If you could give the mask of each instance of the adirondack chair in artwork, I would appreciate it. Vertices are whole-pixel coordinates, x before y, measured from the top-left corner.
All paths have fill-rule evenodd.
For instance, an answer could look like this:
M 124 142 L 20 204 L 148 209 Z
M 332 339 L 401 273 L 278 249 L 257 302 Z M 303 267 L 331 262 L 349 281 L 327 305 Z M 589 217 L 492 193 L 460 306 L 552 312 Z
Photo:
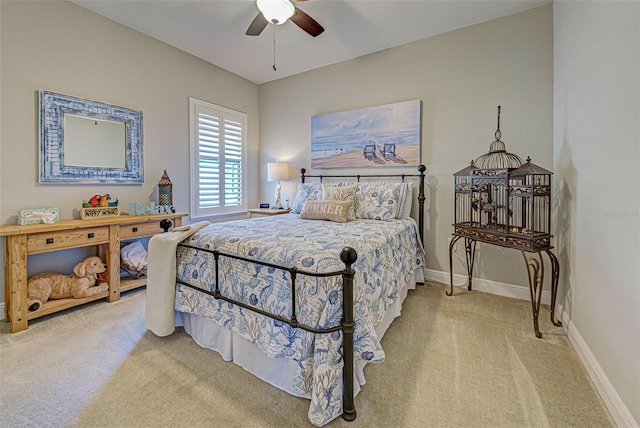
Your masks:
M 387 161 L 396 156 L 395 149 L 396 151 L 396 145 L 395 140 L 391 138 L 379 148 L 380 153 L 383 158 L 386 162 Z
M 364 146 L 363 147 L 363 155 L 365 159 L 375 159 L 376 157 L 375 150 L 377 145 L 373 144 L 369 144 Z

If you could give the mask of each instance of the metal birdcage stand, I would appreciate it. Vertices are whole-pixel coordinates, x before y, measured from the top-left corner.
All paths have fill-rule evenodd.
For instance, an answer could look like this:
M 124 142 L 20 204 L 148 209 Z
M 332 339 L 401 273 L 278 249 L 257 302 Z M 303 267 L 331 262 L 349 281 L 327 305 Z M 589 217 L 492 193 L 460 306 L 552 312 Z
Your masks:
M 454 174 L 454 232 L 449 246 L 450 290 L 445 293 L 450 297 L 453 293 L 453 249 L 457 241 L 464 237 L 468 280 L 468 290 L 472 290 L 472 280 L 476 243 L 481 242 L 521 251 L 527 268 L 535 334 L 537 338 L 541 338 L 538 321 L 544 277 L 544 263 L 541 253 L 545 252 L 551 260 L 551 295 L 550 314 L 551 322 L 556 326 L 561 326 L 560 321 L 556 321 L 554 312 L 560 269 L 559 262 L 552 252 L 551 237 L 551 172 L 532 163 L 530 157 L 524 162 L 516 155 L 506 152 L 505 145 L 501 140 L 500 121 L 500 107 L 498 107 L 498 127 L 489 153 L 480 156 L 466 168 Z M 534 257 L 525 254 L 534 252 Z

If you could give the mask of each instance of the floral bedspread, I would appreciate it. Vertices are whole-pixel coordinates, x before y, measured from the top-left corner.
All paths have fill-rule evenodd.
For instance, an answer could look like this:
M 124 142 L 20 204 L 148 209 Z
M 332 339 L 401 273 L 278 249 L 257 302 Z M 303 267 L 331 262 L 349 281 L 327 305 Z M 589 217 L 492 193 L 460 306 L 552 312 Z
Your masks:
M 417 238 L 417 225 L 413 219 L 387 221 L 359 220 L 342 223 L 301 219 L 294 214 L 207 225 L 184 243 L 312 272 L 332 272 L 345 269 L 338 255 L 345 245 L 355 248 L 359 257 L 353 267 L 356 272 L 354 280 L 354 359 L 381 363 L 385 356 L 374 328 L 382 319 L 388 306 L 396 301 L 399 291 L 418 268 L 424 268 L 424 252 Z M 298 362 L 298 372 L 293 386 L 301 392 L 311 392 L 309 419 L 316 426 L 324 425 L 342 413 L 342 333 L 316 334 L 292 328 L 286 323 L 271 319 L 184 286 L 177 283 L 176 310 L 209 318 L 256 344 L 267 356 L 291 358 Z M 223 295 L 278 315 L 291 317 L 291 279 L 288 271 L 220 257 L 219 289 Z M 342 315 L 342 276 L 319 278 L 298 274 L 296 278 L 296 315 L 298 322 L 317 328 L 331 327 L 340 323 Z M 197 287 L 213 291 L 216 287 L 212 253 L 178 246 L 177 277 Z

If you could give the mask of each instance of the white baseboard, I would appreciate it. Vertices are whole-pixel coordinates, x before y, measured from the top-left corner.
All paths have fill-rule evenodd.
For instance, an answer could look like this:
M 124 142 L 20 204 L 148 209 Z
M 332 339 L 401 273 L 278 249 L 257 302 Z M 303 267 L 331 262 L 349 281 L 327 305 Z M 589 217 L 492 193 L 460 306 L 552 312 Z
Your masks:
M 492 294 L 524 300 L 530 301 L 530 292 L 528 287 L 525 287 L 478 278 L 473 278 L 473 284 L 472 289 L 478 291 L 486 292 Z M 446 284 L 450 284 L 450 276 L 448 272 L 437 271 L 429 269 L 425 269 L 425 278 L 429 280 Z M 454 274 L 454 286 L 467 287 L 467 283 L 468 279 L 466 275 Z M 541 303 L 546 305 L 550 304 L 551 294 L 549 290 L 543 290 L 541 298 Z
M 562 314 L 561 318 L 564 330 L 595 385 L 602 399 L 618 427 L 638 428 L 638 423 L 628 409 L 602 369 L 597 360 L 562 306 L 560 306 L 558 312 Z

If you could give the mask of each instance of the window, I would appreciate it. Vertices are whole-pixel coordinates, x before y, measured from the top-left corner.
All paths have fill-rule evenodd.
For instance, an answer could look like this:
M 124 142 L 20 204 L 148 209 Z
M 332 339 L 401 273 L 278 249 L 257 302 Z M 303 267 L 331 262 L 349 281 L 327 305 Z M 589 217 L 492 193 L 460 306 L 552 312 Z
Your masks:
M 194 218 L 243 212 L 247 210 L 246 195 L 246 114 L 208 103 L 190 97 L 191 198 L 191 217 Z

